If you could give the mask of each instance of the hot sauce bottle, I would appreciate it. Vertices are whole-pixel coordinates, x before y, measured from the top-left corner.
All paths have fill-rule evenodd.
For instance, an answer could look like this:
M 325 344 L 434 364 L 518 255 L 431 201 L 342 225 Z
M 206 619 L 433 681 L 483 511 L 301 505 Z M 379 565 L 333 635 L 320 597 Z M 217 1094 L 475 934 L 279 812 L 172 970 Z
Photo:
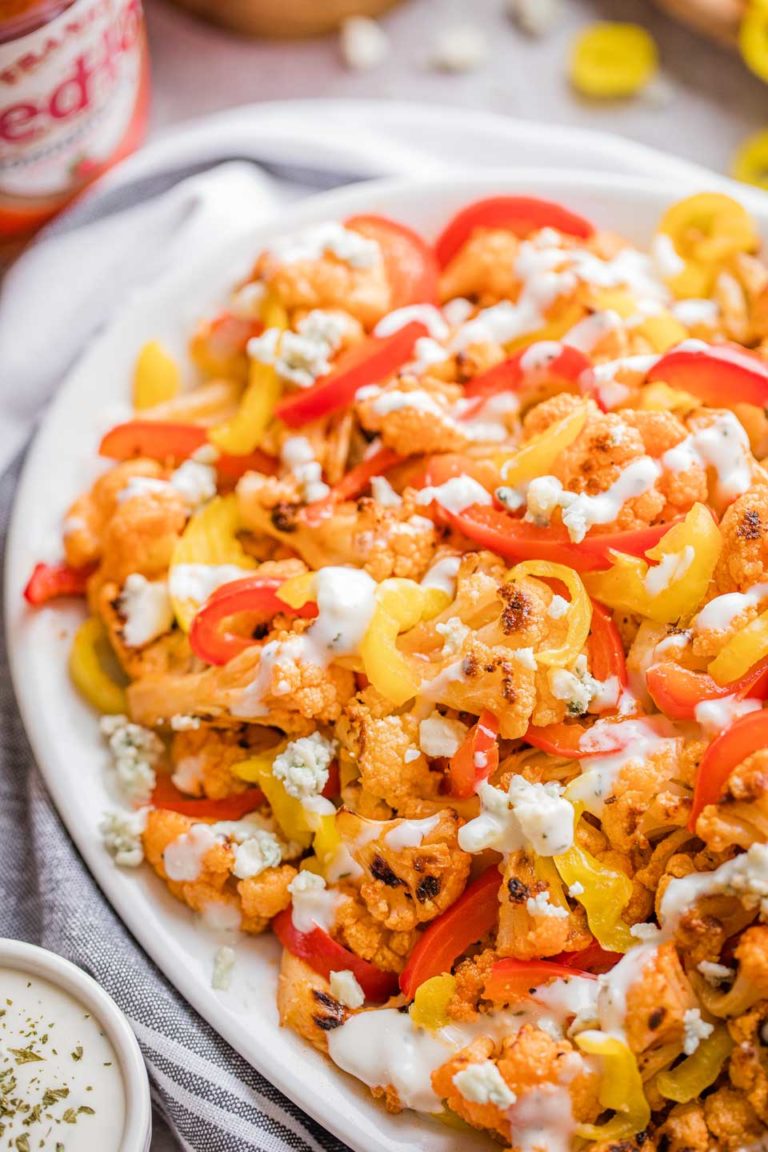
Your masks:
M 0 0 L 0 243 L 25 237 L 45 222 L 95 178 L 138 146 L 146 125 L 149 86 L 145 30 L 141 0 Z

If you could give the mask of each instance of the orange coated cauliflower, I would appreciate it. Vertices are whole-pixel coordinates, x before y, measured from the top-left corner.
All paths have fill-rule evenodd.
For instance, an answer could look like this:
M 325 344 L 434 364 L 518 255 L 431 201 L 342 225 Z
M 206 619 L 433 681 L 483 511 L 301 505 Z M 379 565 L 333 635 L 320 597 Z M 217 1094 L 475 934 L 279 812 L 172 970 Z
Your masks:
M 397 931 L 386 928 L 382 922 L 374 918 L 360 897 L 356 896 L 341 903 L 337 909 L 332 931 L 334 938 L 357 955 L 386 971 L 401 972 L 415 941 L 415 931 Z
M 89 490 L 77 498 L 68 511 L 64 522 L 63 541 L 66 561 L 74 567 L 79 567 L 96 562 L 101 557 L 105 527 L 117 510 L 119 496 L 127 487 L 132 478 L 160 479 L 165 475 L 162 467 L 154 461 L 145 459 L 136 459 L 117 464 L 97 479 Z
M 754 585 L 768 580 L 768 487 L 759 485 L 753 487 L 733 502 L 723 515 L 720 525 L 723 542 L 722 552 L 714 573 L 714 578 L 718 593 L 746 592 Z
M 496 945 L 499 954 L 523 960 L 557 955 L 562 952 L 575 952 L 588 946 L 592 938 L 587 926 L 584 911 L 578 904 L 571 909 L 561 887 L 555 890 L 545 881 L 537 877 L 533 855 L 522 850 L 510 854 L 505 860 L 502 885 L 499 894 L 499 921 Z
M 372 713 L 370 703 L 372 688 L 350 701 L 336 727 L 336 735 L 358 768 L 362 784 L 368 793 L 384 801 L 393 809 L 404 815 L 418 815 L 422 800 L 433 799 L 437 796 L 441 775 L 430 770 L 427 759 L 418 747 L 418 720 L 412 715 L 387 715 L 379 717 Z
M 696 832 L 713 852 L 723 852 L 735 846 L 749 848 L 752 843 L 768 841 L 768 750 L 762 749 L 747 758 L 731 772 L 721 799 L 715 804 L 707 805 L 699 815 L 696 825 Z

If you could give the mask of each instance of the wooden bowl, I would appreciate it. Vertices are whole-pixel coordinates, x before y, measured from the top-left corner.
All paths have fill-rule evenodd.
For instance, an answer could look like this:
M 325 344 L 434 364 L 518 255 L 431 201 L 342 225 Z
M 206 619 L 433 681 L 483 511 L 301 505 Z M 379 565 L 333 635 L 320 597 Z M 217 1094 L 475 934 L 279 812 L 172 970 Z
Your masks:
M 173 0 L 180 6 L 197 16 L 249 36 L 284 38 L 295 38 L 315 36 L 333 31 L 346 18 L 354 15 L 377 16 L 395 4 L 399 0 Z
M 737 43 L 739 25 L 746 9 L 746 0 L 655 0 L 657 6 L 671 16 L 712 39 L 734 48 Z

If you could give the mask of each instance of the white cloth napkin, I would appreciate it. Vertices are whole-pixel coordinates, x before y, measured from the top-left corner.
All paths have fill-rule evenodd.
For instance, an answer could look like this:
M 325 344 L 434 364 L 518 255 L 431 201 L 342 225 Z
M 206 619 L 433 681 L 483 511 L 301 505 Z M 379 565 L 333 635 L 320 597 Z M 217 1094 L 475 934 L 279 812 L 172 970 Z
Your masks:
M 245 108 L 175 131 L 126 163 L 50 227 L 7 274 L 0 300 L 0 474 L 0 541 L 4 539 L 19 463 L 18 454 L 44 407 L 87 342 L 133 292 L 168 269 L 236 237 L 288 201 L 316 190 L 385 174 L 448 172 L 458 166 L 559 166 L 691 177 L 697 169 L 618 139 L 521 123 L 488 115 L 393 104 L 315 102 Z M 13 698 L 0 623 L 0 923 L 0 935 L 33 940 L 69 957 L 93 973 L 129 1016 L 149 1066 L 155 1099 L 181 1144 L 194 1152 L 344 1152 L 342 1145 L 285 1099 L 221 1040 L 183 1001 L 136 945 L 102 897 L 58 819 L 32 759 Z

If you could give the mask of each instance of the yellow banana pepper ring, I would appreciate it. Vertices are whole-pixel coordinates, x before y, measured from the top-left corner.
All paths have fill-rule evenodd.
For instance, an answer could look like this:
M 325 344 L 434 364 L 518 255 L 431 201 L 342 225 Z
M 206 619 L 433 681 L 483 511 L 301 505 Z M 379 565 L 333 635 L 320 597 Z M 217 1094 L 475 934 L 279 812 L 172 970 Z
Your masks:
M 430 978 L 422 983 L 416 991 L 409 1013 L 413 1023 L 419 1027 L 435 1031 L 448 1025 L 451 1022 L 446 1009 L 456 990 L 456 978 L 448 973 Z
M 755 226 L 748 212 L 738 201 L 722 193 L 700 193 L 684 199 L 671 206 L 664 215 L 659 225 L 659 231 L 669 237 L 677 254 L 686 266 L 678 273 L 664 279 L 676 296 L 708 296 L 722 264 L 737 253 L 757 251 L 759 240 Z
M 589 927 L 601 947 L 608 951 L 625 952 L 636 943 L 628 927 L 621 919 L 621 913 L 631 898 L 633 887 L 631 880 L 626 875 L 603 864 L 583 849 L 573 845 L 568 851 L 553 858 L 555 867 L 566 886 L 581 885 L 583 890 L 575 897 L 585 910 Z
M 578 92 L 590 97 L 611 99 L 632 96 L 644 88 L 658 69 L 658 52 L 654 39 L 642 26 L 628 23 L 600 22 L 589 27 L 577 37 L 572 49 L 569 72 L 571 82 Z
M 713 1033 L 701 1041 L 693 1054 L 680 1062 L 672 1069 L 659 1073 L 655 1080 L 655 1084 L 662 1096 L 677 1103 L 686 1103 L 700 1097 L 703 1091 L 712 1085 L 718 1077 L 726 1060 L 735 1045 L 724 1025 L 717 1024 Z
M 765 611 L 731 637 L 708 667 L 708 672 L 719 685 L 726 685 L 744 675 L 751 667 L 768 654 L 768 611 Z
M 316 572 L 310 571 L 287 579 L 276 592 L 277 597 L 294 609 L 298 610 L 315 598 L 316 578 Z
M 282 383 L 274 366 L 253 360 L 249 363 L 249 376 L 237 413 L 223 424 L 211 430 L 208 438 L 221 451 L 229 454 L 240 455 L 249 453 L 259 446 L 274 415 L 275 408 L 282 393 Z M 272 300 L 263 309 L 265 327 L 283 331 L 289 326 L 286 311 Z
M 287 840 L 294 841 L 304 848 L 308 848 L 313 838 L 313 825 L 318 819 L 304 809 L 300 801 L 287 793 L 281 781 L 272 775 L 272 766 L 277 755 L 285 748 L 287 741 L 282 741 L 275 746 L 232 767 L 232 772 L 239 778 L 258 785 L 264 793 L 271 807 L 273 816 Z
M 582 1139 L 603 1143 L 629 1139 L 645 1129 L 649 1123 L 651 1112 L 643 1090 L 642 1080 L 635 1057 L 626 1044 L 618 1038 L 595 1030 L 586 1030 L 575 1037 L 575 1043 L 585 1053 L 602 1057 L 603 1070 L 599 1093 L 599 1099 L 604 1108 L 613 1110 L 618 1114 L 601 1125 L 582 1124 L 577 1127 L 576 1134 Z
M 245 552 L 237 536 L 240 525 L 237 497 L 233 494 L 214 498 L 191 517 L 181 537 L 176 544 L 169 571 L 169 583 L 173 608 L 179 624 L 184 631 L 188 631 L 200 605 L 193 600 L 174 594 L 174 569 L 181 565 L 227 566 L 243 570 L 242 575 L 256 566 L 256 561 Z M 234 570 L 231 579 L 237 579 Z
M 90 617 L 80 625 L 73 639 L 69 657 L 69 670 L 72 681 L 84 699 L 101 713 L 118 715 L 128 712 L 124 688 L 114 680 L 104 668 L 99 653 L 99 648 L 105 648 L 108 643 L 107 633 L 101 621 L 96 617 Z
M 673 623 L 694 614 L 705 596 L 722 548 L 721 533 L 711 514 L 703 504 L 696 503 L 682 522 L 673 526 L 646 555 L 657 563 L 653 567 L 642 558 L 615 553 L 612 567 L 604 572 L 586 573 L 584 579 L 591 596 L 612 608 L 645 616 L 659 623 Z
M 134 368 L 133 387 L 133 405 L 136 410 L 148 409 L 172 399 L 179 394 L 181 383 L 180 370 L 175 360 L 159 341 L 150 341 L 141 348 Z
M 563 451 L 569 447 L 578 437 L 586 423 L 587 413 L 587 405 L 581 405 L 563 419 L 558 421 L 523 445 L 513 456 L 505 458 L 501 457 L 496 461 L 504 483 L 514 487 L 551 472 L 553 466 Z
M 747 138 L 737 151 L 732 162 L 731 173 L 736 179 L 768 190 L 768 131 L 764 130 Z
M 649 316 L 633 329 L 634 333 L 648 341 L 654 351 L 663 353 L 688 338 L 688 329 L 670 313 L 666 312 L 656 315 Z
M 768 9 L 764 3 L 757 3 L 753 1 L 748 6 L 740 25 L 739 34 L 739 47 L 743 58 L 750 70 L 768 83 Z
M 555 579 L 564 583 L 570 595 L 570 606 L 567 616 L 567 630 L 565 640 L 559 648 L 548 649 L 536 653 L 537 664 L 544 666 L 565 667 L 572 664 L 581 653 L 588 638 L 592 614 L 591 601 L 580 576 L 572 569 L 565 565 L 548 561 L 528 560 L 518 564 L 508 572 L 507 581 L 513 582 L 527 576 L 543 579 Z
M 424 619 L 428 619 L 442 611 L 450 601 L 448 594 L 438 589 L 425 588 L 411 580 L 392 578 L 382 581 L 376 592 L 377 605 L 360 647 L 360 653 L 365 673 L 372 685 L 395 706 L 401 706 L 417 694 L 420 680 L 411 664 L 396 644 L 398 635 L 411 629 Z

